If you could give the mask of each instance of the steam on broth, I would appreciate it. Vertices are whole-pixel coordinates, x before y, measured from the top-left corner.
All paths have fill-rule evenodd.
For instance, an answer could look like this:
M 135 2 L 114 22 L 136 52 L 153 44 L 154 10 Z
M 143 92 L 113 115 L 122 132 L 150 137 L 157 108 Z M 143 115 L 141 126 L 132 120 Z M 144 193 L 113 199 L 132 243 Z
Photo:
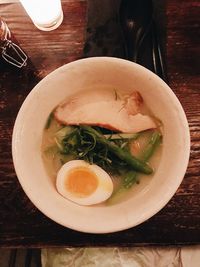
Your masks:
M 47 126 L 44 130 L 42 142 L 42 155 L 45 167 L 48 175 L 56 186 L 58 174 L 65 167 L 76 161 L 85 168 L 85 162 L 90 163 L 86 167 L 88 170 L 93 165 L 103 169 L 111 178 L 113 186 L 112 190 L 109 194 L 109 199 L 103 203 L 90 201 L 87 203 L 105 205 L 115 203 L 119 201 L 123 201 L 142 190 L 150 183 L 159 165 L 162 149 L 161 140 L 162 136 L 160 128 L 161 124 L 159 120 L 155 118 L 146 105 L 137 94 L 131 96 L 133 100 L 129 101 L 129 96 L 125 96 L 114 89 L 98 98 L 98 94 L 91 97 L 91 91 L 86 92 L 83 98 L 87 99 L 87 93 L 91 98 L 87 101 L 81 104 L 81 97 L 76 95 L 62 103 L 57 108 L 57 112 L 51 113 L 47 121 Z M 117 121 L 109 120 L 109 116 L 102 114 L 102 123 L 99 123 L 99 116 L 96 120 L 97 124 L 94 123 L 95 119 L 94 103 L 97 105 L 103 105 L 105 109 L 108 107 L 108 114 L 110 106 L 111 112 L 116 112 L 119 105 L 123 104 L 121 113 L 118 117 L 120 120 L 121 116 L 125 120 L 130 117 L 133 121 L 135 115 L 136 127 L 143 129 L 135 132 L 123 132 L 116 129 L 118 126 L 125 130 L 127 126 L 119 125 Z M 65 182 L 63 182 L 63 187 L 67 194 L 60 193 L 65 197 L 73 201 L 71 192 L 69 192 Z M 137 120 L 138 113 L 145 116 L 140 118 L 146 121 L 150 128 L 146 130 L 144 125 Z M 71 116 L 70 120 L 75 122 L 65 122 L 62 117 L 67 116 L 69 111 L 67 109 L 70 104 Z M 101 189 L 99 195 L 103 194 L 108 188 L 104 185 Z M 63 172 L 63 181 L 70 175 L 71 169 L 68 174 Z M 87 117 L 85 124 L 83 121 L 91 108 L 93 109 Z M 135 114 L 128 115 L 133 106 Z M 76 204 L 83 203 L 77 199 Z M 93 172 L 98 178 L 98 169 L 97 173 Z M 79 105 L 76 107 L 76 98 Z M 103 184 L 100 178 L 99 185 Z M 89 199 L 94 196 L 89 195 Z M 76 189 L 79 185 L 75 184 Z M 106 102 L 110 102 L 108 106 Z

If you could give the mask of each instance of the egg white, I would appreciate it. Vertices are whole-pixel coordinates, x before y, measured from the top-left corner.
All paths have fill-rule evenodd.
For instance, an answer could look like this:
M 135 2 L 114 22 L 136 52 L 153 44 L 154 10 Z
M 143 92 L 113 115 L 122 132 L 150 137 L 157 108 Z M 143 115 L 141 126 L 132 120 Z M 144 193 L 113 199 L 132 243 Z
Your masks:
M 113 191 L 113 183 L 111 177 L 100 167 L 94 164 L 90 164 L 86 162 L 83 160 L 73 160 L 64 164 L 59 171 L 57 175 L 56 186 L 58 192 L 64 197 L 80 205 L 92 205 L 101 203 L 108 199 L 111 195 Z M 71 192 L 67 190 L 66 186 L 66 182 L 68 178 L 67 174 L 74 169 L 74 170 L 78 168 L 79 167 L 83 167 L 88 169 L 88 171 L 93 172 L 96 176 L 98 180 L 98 185 L 96 189 L 93 193 L 88 196 L 83 197 L 79 197 L 75 195 Z

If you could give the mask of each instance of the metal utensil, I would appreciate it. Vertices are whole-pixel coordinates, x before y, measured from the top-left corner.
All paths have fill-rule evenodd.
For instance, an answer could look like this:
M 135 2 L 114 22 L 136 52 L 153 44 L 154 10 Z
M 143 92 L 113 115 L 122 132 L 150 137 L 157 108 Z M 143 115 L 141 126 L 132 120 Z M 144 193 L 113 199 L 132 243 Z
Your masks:
M 152 70 L 158 75 L 166 81 L 166 76 L 164 67 L 163 58 L 157 34 L 156 27 L 155 23 L 153 19 L 153 7 L 152 0 L 122 0 L 121 3 L 119 13 L 122 30 L 124 37 L 125 55 L 126 59 L 139 63 Z
M 27 65 L 27 61 L 28 57 L 27 56 L 21 48 L 15 43 L 11 40 L 11 33 L 5 21 L 4 21 L 0 19 L 0 53 L 3 59 L 7 62 L 16 67 L 21 68 Z
M 140 46 L 149 30 L 150 30 L 152 22 L 152 2 L 148 0 L 123 0 L 121 1 L 120 10 L 120 20 L 122 28 L 124 35 L 126 50 L 127 54 L 126 55 L 127 59 L 131 60 L 132 61 L 137 62 L 138 58 L 138 54 Z
M 168 79 L 167 78 L 166 69 L 162 52 L 161 50 L 160 41 L 157 34 L 157 31 L 156 26 L 154 21 L 153 23 L 151 32 L 152 34 L 152 56 L 153 60 L 154 72 L 163 79 L 163 80 L 167 82 Z

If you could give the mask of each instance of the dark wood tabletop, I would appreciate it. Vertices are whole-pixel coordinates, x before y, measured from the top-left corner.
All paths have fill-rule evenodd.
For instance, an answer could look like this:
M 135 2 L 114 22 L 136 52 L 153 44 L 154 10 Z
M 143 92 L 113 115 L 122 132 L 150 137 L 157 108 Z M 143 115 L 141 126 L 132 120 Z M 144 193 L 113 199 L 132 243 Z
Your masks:
M 191 154 L 188 168 L 182 183 L 174 196 L 162 210 L 150 219 L 139 226 L 117 233 L 98 235 L 82 233 L 71 230 L 57 224 L 44 215 L 32 204 L 23 191 L 16 176 L 12 160 L 11 147 L 12 130 L 17 113 L 26 96 L 37 83 L 50 72 L 56 68 L 71 61 L 91 55 L 102 56 L 100 55 L 124 57 L 120 49 L 121 45 L 117 22 L 117 11 L 120 0 L 98 1 L 83 1 L 75 0 L 67 1 L 63 0 L 64 21 L 59 28 L 51 32 L 42 32 L 35 28 L 19 3 L 0 4 L 0 15 L 7 23 L 13 35 L 14 40 L 20 45 L 29 57 L 27 66 L 21 69 L 13 67 L 0 59 L 0 247 L 43 247 L 66 246 L 123 246 L 166 245 L 188 245 L 200 243 L 200 107 L 199 38 L 199 13 L 200 5 L 199 1 L 189 0 L 171 0 L 163 1 L 165 22 L 159 24 L 161 33 L 165 35 L 164 42 L 166 54 L 165 58 L 168 77 L 168 83 L 181 102 L 188 118 L 191 136 Z M 101 11 L 104 6 L 105 12 Z

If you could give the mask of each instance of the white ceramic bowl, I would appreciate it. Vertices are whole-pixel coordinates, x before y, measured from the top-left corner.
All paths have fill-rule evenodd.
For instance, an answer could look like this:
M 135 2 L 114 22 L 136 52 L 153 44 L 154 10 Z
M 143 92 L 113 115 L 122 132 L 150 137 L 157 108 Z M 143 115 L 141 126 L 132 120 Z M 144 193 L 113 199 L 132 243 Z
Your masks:
M 67 64 L 57 69 L 50 74 L 37 84 L 27 97 L 22 106 L 18 114 L 13 131 L 12 150 L 15 169 L 19 180 L 26 194 L 37 208 L 47 216 L 56 222 L 72 229 L 84 232 L 93 233 L 105 233 L 118 231 L 133 227 L 145 221 L 162 209 L 175 193 L 181 182 L 185 174 L 188 162 L 190 149 L 190 138 L 188 125 L 186 117 L 182 107 L 172 90 L 158 77 L 148 70 L 141 66 L 131 62 L 120 59 L 103 57 L 80 60 Z M 46 173 L 41 156 L 41 139 L 45 123 L 49 114 L 56 105 L 69 95 L 80 90 L 100 84 L 107 84 L 122 89 L 126 92 L 130 92 L 133 88 L 138 90 L 151 110 L 155 114 L 162 120 L 164 127 L 163 150 L 160 164 L 152 180 L 144 190 L 141 190 L 128 199 L 117 204 L 104 207 L 83 207 L 68 201 L 58 194 L 53 183 Z

